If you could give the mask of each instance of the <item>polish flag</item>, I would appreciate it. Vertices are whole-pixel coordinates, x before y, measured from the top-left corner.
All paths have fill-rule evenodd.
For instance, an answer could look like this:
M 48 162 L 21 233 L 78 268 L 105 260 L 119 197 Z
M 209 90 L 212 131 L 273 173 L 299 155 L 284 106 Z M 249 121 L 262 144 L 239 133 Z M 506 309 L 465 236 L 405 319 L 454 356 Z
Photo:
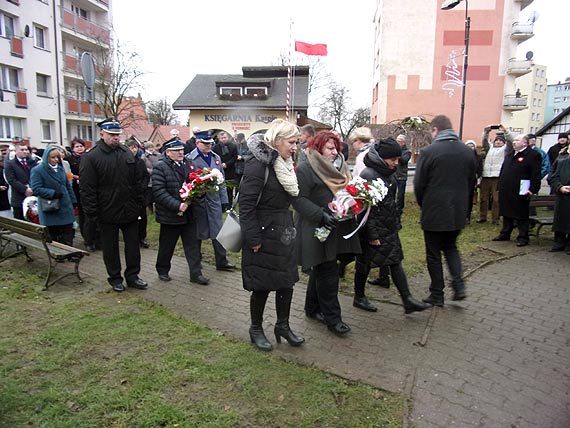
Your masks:
M 295 51 L 303 53 L 307 55 L 327 56 L 327 44 L 311 44 L 299 41 L 295 41 Z

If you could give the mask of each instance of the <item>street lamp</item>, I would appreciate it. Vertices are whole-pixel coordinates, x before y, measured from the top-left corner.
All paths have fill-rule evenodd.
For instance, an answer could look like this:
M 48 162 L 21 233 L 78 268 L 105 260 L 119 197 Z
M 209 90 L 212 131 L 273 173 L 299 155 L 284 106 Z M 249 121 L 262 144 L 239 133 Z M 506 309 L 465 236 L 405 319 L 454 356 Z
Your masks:
M 466 77 L 468 65 L 469 31 L 470 33 L 470 18 L 468 15 L 468 0 L 446 0 L 441 7 L 442 10 L 447 10 L 455 8 L 458 4 L 464 1 L 466 5 L 465 10 L 465 40 L 464 59 L 463 66 L 462 87 L 461 110 L 460 114 L 459 137 L 462 141 L 463 128 L 464 120 L 465 100 L 466 84 Z

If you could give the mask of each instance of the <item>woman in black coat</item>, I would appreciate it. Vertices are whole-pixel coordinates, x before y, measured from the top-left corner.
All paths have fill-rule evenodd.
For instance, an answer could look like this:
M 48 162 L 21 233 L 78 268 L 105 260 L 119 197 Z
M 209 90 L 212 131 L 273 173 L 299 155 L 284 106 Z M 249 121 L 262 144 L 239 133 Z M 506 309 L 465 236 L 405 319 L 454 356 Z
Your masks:
M 371 312 L 376 312 L 377 308 L 368 301 L 365 295 L 365 284 L 371 267 L 389 267 L 392 279 L 402 299 L 405 313 L 427 310 L 431 305 L 417 301 L 411 294 L 405 273 L 402 266 L 403 254 L 402 248 L 398 233 L 400 226 L 400 217 L 395 198 L 397 185 L 394 175 L 399 158 L 402 152 L 400 145 L 392 138 L 387 138 L 374 145 L 364 158 L 365 167 L 360 176 L 370 182 L 381 178 L 388 188 L 388 193 L 384 199 L 379 205 L 372 207 L 367 223 L 359 232 L 363 253 L 356 256 L 356 267 L 354 281 L 354 299 L 353 306 Z
M 310 271 L 310 275 L 305 304 L 305 312 L 308 317 L 324 322 L 330 331 L 339 336 L 350 332 L 350 327 L 342 321 L 340 304 L 338 299 L 339 273 L 337 258 L 342 255 L 361 253 L 357 234 L 348 239 L 342 238 L 357 228 L 355 218 L 339 222 L 331 213 L 328 206 L 337 192 L 344 189 L 351 179 L 351 175 L 341 153 L 342 144 L 337 135 L 327 130 L 318 134 L 307 143 L 304 159 L 297 166 L 297 175 L 299 183 L 299 196 L 293 204 L 299 215 L 297 226 L 300 234 L 298 257 L 304 271 Z M 329 229 L 331 233 L 321 242 L 315 235 L 315 229 L 321 227 Z
M 568 146 L 560 151 L 556 161 L 553 173 L 550 180 L 550 183 L 557 197 L 555 206 L 553 226 L 555 242 L 551 250 L 553 252 L 565 250 L 570 255 L 570 158 L 568 154 Z
M 264 136 L 255 133 L 247 143 L 253 156 L 246 160 L 239 194 L 240 220 L 243 238 L 242 259 L 242 269 L 243 287 L 251 292 L 250 301 L 251 323 L 249 332 L 252 343 L 261 350 L 270 351 L 273 347 L 264 334 L 262 324 L 265 305 L 270 291 L 276 291 L 276 305 L 277 319 L 274 330 L 275 338 L 279 344 L 283 337 L 291 346 L 300 346 L 305 340 L 293 333 L 289 325 L 290 309 L 294 285 L 299 279 L 296 260 L 295 230 L 290 204 L 299 192 L 292 156 L 296 152 L 299 133 L 298 126 L 277 118 L 271 125 Z

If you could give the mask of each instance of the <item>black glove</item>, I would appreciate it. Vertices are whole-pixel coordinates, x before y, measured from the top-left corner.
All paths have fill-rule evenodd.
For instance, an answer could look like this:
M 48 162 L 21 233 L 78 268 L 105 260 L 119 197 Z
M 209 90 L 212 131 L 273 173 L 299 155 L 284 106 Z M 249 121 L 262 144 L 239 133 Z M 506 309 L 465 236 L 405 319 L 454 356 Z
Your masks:
M 231 204 L 227 203 L 229 204 L 222 204 L 222 210 L 223 212 L 227 211 L 231 209 Z
M 331 230 L 335 229 L 338 225 L 338 221 L 333 215 L 328 212 L 324 211 L 323 216 L 321 222 L 322 225 Z
M 63 194 L 61 191 L 56 191 L 53 196 L 54 199 L 58 199 L 62 198 Z

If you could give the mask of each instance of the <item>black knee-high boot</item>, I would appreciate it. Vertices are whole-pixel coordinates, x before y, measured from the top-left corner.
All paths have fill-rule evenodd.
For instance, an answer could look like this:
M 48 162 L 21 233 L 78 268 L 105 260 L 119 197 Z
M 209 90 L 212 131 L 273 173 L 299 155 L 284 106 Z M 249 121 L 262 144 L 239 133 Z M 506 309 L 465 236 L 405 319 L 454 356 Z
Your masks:
M 406 314 L 412 313 L 418 311 L 422 311 L 431 307 L 430 304 L 417 301 L 411 294 L 408 285 L 407 278 L 401 264 L 390 266 L 391 273 L 394 284 L 398 290 L 403 303 L 404 309 Z
M 250 300 L 251 325 L 249 331 L 251 342 L 254 343 L 257 348 L 263 351 L 272 351 L 272 346 L 265 335 L 262 327 L 263 315 L 265 306 L 269 292 L 261 292 L 255 291 L 251 293 Z
M 274 329 L 275 337 L 278 343 L 281 343 L 281 336 L 292 346 L 299 346 L 305 342 L 305 338 L 295 335 L 292 331 L 289 325 L 290 309 L 292 299 L 293 289 L 291 288 L 284 289 L 280 289 L 276 291 L 276 303 L 277 321 Z

